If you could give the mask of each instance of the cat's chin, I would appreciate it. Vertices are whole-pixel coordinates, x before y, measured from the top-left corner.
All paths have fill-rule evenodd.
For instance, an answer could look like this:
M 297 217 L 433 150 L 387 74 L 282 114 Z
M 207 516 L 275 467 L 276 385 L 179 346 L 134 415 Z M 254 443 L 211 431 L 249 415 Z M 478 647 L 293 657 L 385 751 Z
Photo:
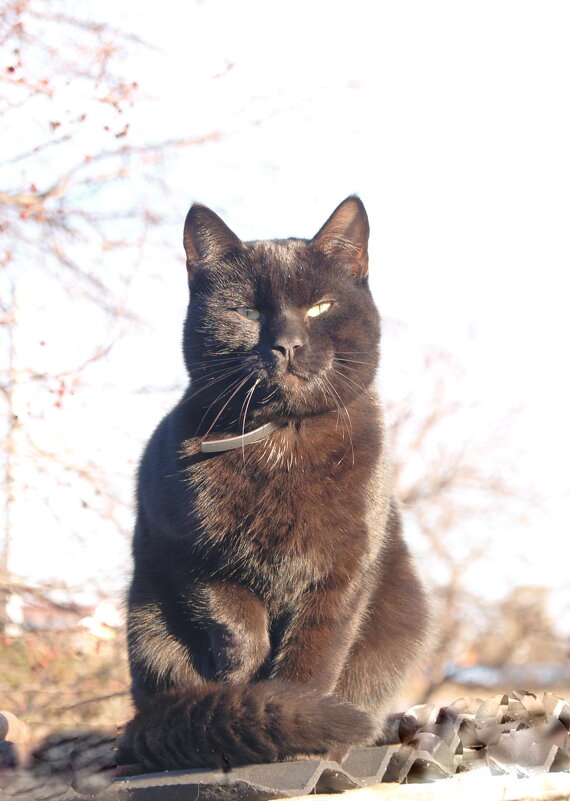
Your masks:
M 304 377 L 291 373 L 281 376 L 269 385 L 268 393 L 270 400 L 257 407 L 254 413 L 254 420 L 262 422 L 291 421 L 326 413 L 337 408 L 333 397 L 329 398 L 327 403 L 327 395 L 317 380 L 318 376 Z
M 305 375 L 291 371 L 286 371 L 280 378 L 280 382 L 283 387 L 290 388 L 294 390 L 299 390 L 301 391 L 308 386 L 313 377 L 308 375 Z
M 287 371 L 279 376 L 279 377 L 274 383 L 277 387 L 277 396 L 279 396 L 290 406 L 301 409 L 305 409 L 307 405 L 311 408 L 315 405 L 315 396 L 318 386 L 317 375 L 305 375 L 291 371 Z M 319 398 L 323 394 L 319 392 Z

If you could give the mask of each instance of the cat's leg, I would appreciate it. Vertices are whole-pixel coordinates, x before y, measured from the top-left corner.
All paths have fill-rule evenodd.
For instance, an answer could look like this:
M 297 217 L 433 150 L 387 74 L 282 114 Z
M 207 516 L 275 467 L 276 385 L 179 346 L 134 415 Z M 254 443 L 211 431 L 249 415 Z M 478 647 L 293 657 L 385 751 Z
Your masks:
M 138 712 L 120 739 L 117 758 L 121 764 L 142 763 L 149 767 L 194 767 L 206 764 L 229 765 L 223 748 L 213 747 L 208 738 L 208 732 L 215 724 L 224 732 L 234 704 L 236 717 L 243 713 L 242 695 L 269 652 L 269 639 L 265 609 L 249 590 L 222 582 L 196 586 L 184 593 L 174 593 L 170 596 L 157 591 L 156 581 L 149 580 L 148 571 L 143 577 L 136 572 L 129 598 L 128 637 L 132 678 L 132 693 Z M 232 753 L 231 736 L 227 754 Z
M 340 697 L 353 703 L 370 714 L 375 728 L 374 741 L 381 736 L 395 696 L 411 673 L 426 655 L 430 626 L 429 608 L 424 590 L 416 574 L 406 547 L 401 537 L 399 520 L 396 514 L 390 521 L 390 537 L 379 563 L 376 585 L 362 623 L 362 627 L 349 655 L 335 691 Z
M 224 582 L 200 583 L 177 596 L 177 602 L 168 602 L 163 591 L 159 593 L 156 583 L 147 576 L 142 577 L 135 574 L 130 594 L 127 632 L 135 703 L 143 696 L 176 687 L 183 689 L 202 684 L 206 681 L 247 682 L 253 678 L 269 653 L 269 637 L 266 611 L 257 597 L 246 588 Z
M 152 724 L 148 716 L 140 713 L 151 700 L 174 690 L 182 694 L 205 684 L 203 672 L 190 651 L 188 645 L 178 634 L 167 617 L 161 595 L 148 569 L 139 568 L 135 572 L 129 593 L 127 623 L 127 638 L 131 677 L 131 693 L 137 712 L 134 720 L 130 722 L 124 734 L 119 737 L 116 757 L 118 764 L 134 764 L 142 761 L 141 750 L 135 739 L 144 737 L 144 730 L 152 731 Z
M 326 695 L 333 692 L 357 633 L 366 604 L 366 599 L 354 582 L 334 576 L 327 583 L 323 582 L 318 589 L 306 594 L 299 603 L 295 613 L 283 633 L 279 647 L 274 657 L 270 676 L 311 687 Z
M 321 696 L 332 696 L 359 628 L 366 604 L 366 599 L 357 583 L 336 578 L 329 581 L 328 586 L 321 585 L 318 590 L 307 594 L 299 605 L 296 614 L 285 630 L 280 646 L 274 658 L 271 673 L 272 678 L 283 680 L 316 690 Z M 326 759 L 341 762 L 352 746 L 363 742 L 361 732 L 355 727 L 351 737 L 321 753 Z M 366 720 L 366 728 L 371 731 L 370 722 Z M 304 758 L 312 758 L 311 752 L 307 752 Z
M 127 622 L 127 638 L 132 684 L 131 690 L 135 705 L 139 707 L 145 698 L 173 687 L 189 687 L 203 684 L 205 680 L 203 665 L 193 657 L 189 644 L 190 637 L 182 638 L 167 616 L 163 600 L 157 590 L 155 584 L 148 575 L 135 572 L 129 595 Z M 192 638 L 198 639 L 201 635 L 197 632 L 192 632 Z
M 215 667 L 214 679 L 233 683 L 250 681 L 254 676 L 268 656 L 270 648 L 268 620 L 266 611 L 260 600 L 249 590 L 241 586 L 227 582 L 213 582 L 204 585 L 199 589 L 201 622 L 206 628 Z

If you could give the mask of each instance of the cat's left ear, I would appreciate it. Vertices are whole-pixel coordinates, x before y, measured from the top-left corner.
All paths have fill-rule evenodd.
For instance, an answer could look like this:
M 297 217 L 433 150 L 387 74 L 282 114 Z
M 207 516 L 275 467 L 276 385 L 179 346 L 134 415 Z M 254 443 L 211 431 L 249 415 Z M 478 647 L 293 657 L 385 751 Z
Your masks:
M 336 209 L 314 237 L 311 243 L 324 254 L 332 256 L 348 269 L 356 279 L 361 280 L 368 275 L 368 248 L 369 226 L 366 210 L 361 200 L 357 196 L 353 195 L 346 198 Z
M 186 254 L 187 268 L 190 276 L 194 273 L 201 263 L 219 260 L 229 253 L 242 249 L 242 242 L 214 211 L 203 205 L 197 203 L 192 205 L 187 215 L 184 227 L 183 242 Z

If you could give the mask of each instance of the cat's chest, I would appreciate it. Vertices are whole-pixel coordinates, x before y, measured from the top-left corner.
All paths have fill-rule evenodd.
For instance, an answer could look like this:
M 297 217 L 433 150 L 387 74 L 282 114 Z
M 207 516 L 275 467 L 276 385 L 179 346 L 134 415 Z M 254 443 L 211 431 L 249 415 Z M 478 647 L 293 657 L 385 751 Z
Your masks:
M 362 500 L 346 480 L 342 487 L 338 476 L 331 475 L 330 471 L 309 469 L 293 460 L 268 466 L 237 452 L 215 456 L 192 467 L 187 473 L 187 481 L 192 490 L 194 518 L 199 522 L 196 545 L 205 552 L 214 550 L 226 568 L 234 571 L 271 574 L 272 581 L 279 582 L 283 576 L 294 577 L 302 583 L 317 581 L 328 573 L 358 535 L 362 516 Z

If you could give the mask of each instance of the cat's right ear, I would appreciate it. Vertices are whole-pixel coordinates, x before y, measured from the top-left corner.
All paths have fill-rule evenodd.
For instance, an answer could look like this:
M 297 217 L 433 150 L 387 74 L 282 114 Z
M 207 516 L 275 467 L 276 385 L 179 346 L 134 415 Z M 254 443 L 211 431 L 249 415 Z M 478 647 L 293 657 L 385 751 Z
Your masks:
M 242 242 L 221 219 L 217 214 L 207 207 L 200 204 L 193 204 L 188 213 L 184 227 L 183 241 L 186 257 L 188 273 L 192 276 L 201 263 L 220 259 L 231 252 L 241 249 Z

